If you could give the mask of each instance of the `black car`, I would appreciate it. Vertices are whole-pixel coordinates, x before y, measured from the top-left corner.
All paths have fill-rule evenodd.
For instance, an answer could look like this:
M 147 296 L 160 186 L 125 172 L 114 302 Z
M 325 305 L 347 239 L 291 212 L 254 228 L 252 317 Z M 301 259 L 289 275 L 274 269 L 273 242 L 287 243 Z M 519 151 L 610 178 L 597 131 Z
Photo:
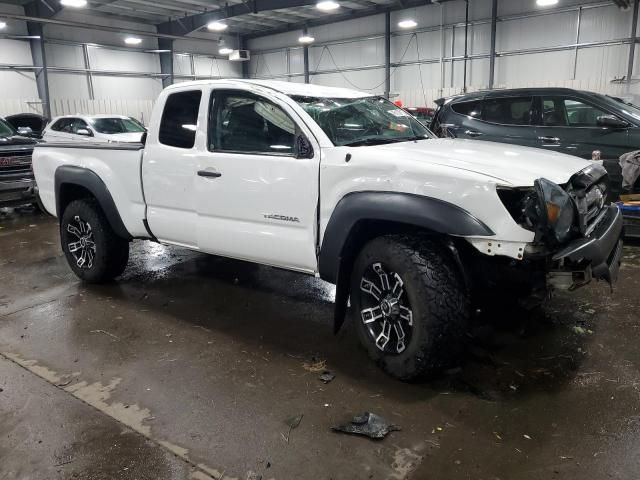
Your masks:
M 19 135 L 13 127 L 4 120 L 0 118 L 0 207 L 12 206 L 33 203 L 37 203 L 37 198 L 35 190 L 35 182 L 31 164 L 33 150 L 36 140 Z
M 617 191 L 622 178 L 618 159 L 623 154 L 640 148 L 640 108 L 625 102 L 621 99 L 596 93 L 562 88 L 529 88 L 479 92 L 437 100 L 438 107 L 430 128 L 439 136 L 451 136 L 522 145 L 556 151 L 589 159 L 595 158 L 594 152 L 598 151 L 605 167 L 609 172 L 612 183 Z
M 19 114 L 10 115 L 5 117 L 6 122 L 10 124 L 21 135 L 22 135 L 34 138 L 42 138 L 43 131 L 49 120 L 44 116 L 33 113 L 21 113 Z

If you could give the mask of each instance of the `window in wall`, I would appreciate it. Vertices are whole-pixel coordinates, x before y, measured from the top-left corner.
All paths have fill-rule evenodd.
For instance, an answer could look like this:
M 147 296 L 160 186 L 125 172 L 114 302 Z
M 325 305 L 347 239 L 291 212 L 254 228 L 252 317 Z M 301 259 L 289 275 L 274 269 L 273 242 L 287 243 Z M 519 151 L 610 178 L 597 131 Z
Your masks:
M 480 117 L 481 109 L 481 100 L 473 100 L 464 102 L 454 103 L 451 107 L 453 111 L 459 114 L 474 117 Z
M 294 151 L 296 126 L 292 119 L 280 108 L 269 101 L 257 96 L 239 93 L 224 95 L 216 98 L 213 121 L 210 121 L 209 144 L 209 150 L 240 152 L 256 152 L 293 155 Z
M 506 98 L 484 99 L 482 110 L 482 116 L 485 121 L 493 123 L 508 125 L 530 125 L 531 121 L 531 114 L 533 99 L 532 97 L 510 97 Z
M 164 107 L 159 130 L 159 140 L 162 144 L 179 148 L 189 149 L 194 147 L 197 127 L 197 122 L 200 100 L 203 93 L 199 90 L 174 93 L 168 96 Z

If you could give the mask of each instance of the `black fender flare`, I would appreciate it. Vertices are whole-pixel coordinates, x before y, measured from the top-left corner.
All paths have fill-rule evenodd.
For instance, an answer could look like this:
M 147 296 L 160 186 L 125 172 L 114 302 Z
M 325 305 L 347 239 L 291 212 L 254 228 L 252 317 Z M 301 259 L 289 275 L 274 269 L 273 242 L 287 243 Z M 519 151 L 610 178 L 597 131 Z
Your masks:
M 326 227 L 319 255 L 319 273 L 321 278 L 336 285 L 336 292 L 334 322 L 334 331 L 338 331 L 344 321 L 348 301 L 352 258 L 345 258 L 350 253 L 345 251 L 351 234 L 359 222 L 370 220 L 392 222 L 422 229 L 435 233 L 458 236 L 491 236 L 495 234 L 487 225 L 467 211 L 451 203 L 434 198 L 408 193 L 363 191 L 346 194 L 337 204 Z
M 99 176 L 91 170 L 77 166 L 63 165 L 56 169 L 54 177 L 54 183 L 56 203 L 56 213 L 61 220 L 62 214 L 62 197 L 61 192 L 65 185 L 73 185 L 82 187 L 89 191 L 96 200 L 105 214 L 110 225 L 117 235 L 127 240 L 131 240 L 132 236 L 127 230 L 123 222 L 113 199 L 107 187 Z

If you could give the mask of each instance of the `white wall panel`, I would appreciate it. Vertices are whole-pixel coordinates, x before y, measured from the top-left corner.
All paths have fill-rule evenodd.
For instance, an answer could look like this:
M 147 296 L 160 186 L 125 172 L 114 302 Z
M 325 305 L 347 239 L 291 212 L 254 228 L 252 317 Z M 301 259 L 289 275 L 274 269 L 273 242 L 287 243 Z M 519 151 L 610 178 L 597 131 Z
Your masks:
M 115 77 L 94 75 L 93 80 L 94 90 L 96 99 L 119 99 L 136 100 L 145 99 L 154 100 L 158 96 L 162 89 L 162 83 L 160 79 L 154 78 L 137 78 Z M 74 98 L 72 95 L 65 98 Z
M 89 99 L 89 94 L 87 77 L 85 74 L 65 73 L 49 72 L 49 86 L 50 98 L 66 98 Z
M 556 52 L 500 57 L 496 59 L 496 73 L 495 71 L 496 84 L 501 86 L 527 84 L 533 80 L 543 82 L 571 79 L 573 75 L 573 51 L 561 51 Z
M 48 66 L 75 68 L 84 68 L 84 56 L 82 47 L 78 45 L 69 45 L 50 43 L 46 43 L 45 48 Z
M 610 6 L 598 8 L 587 9 L 583 9 L 581 23 L 580 42 L 589 42 L 622 38 L 630 36 L 631 32 L 631 24 L 632 16 L 630 11 L 625 11 L 612 4 Z
M 342 73 L 338 73 L 315 75 L 310 78 L 311 83 L 329 86 L 344 87 L 366 91 L 375 94 L 382 94 L 384 90 L 384 69 L 372 69 L 374 70 L 353 71 Z
M 32 98 L 37 98 L 38 96 L 37 88 L 34 74 L 30 72 L 6 71 L 0 71 L 0 87 L 1 85 L 0 97 L 9 99 Z
M 89 46 L 88 51 L 90 62 L 92 69 L 114 71 L 137 72 L 145 72 L 160 73 L 160 64 L 158 54 L 153 54 L 93 47 Z
M 577 26 L 577 12 L 568 12 L 555 15 L 550 15 L 499 22 L 497 26 L 497 37 L 496 48 L 498 52 L 505 51 L 520 50 L 530 48 L 548 47 L 575 43 L 575 38 Z
M 190 75 L 192 74 L 191 67 L 191 56 L 184 54 L 174 54 L 173 59 L 173 64 L 174 74 Z
M 225 60 L 212 57 L 196 56 L 194 58 L 195 75 L 199 76 L 212 77 L 241 77 L 241 62 L 232 62 Z

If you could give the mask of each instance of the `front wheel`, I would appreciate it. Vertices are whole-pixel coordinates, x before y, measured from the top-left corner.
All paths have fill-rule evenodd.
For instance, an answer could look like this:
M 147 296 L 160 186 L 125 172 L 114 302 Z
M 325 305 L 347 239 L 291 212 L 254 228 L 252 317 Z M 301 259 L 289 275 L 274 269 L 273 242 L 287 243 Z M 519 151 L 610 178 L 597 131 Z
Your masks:
M 469 314 L 469 298 L 461 273 L 453 260 L 451 252 L 435 240 L 425 238 L 401 236 L 387 236 L 377 238 L 367 243 L 356 259 L 353 270 L 351 288 L 351 300 L 359 338 L 371 358 L 389 374 L 401 380 L 408 380 L 435 374 L 459 358 L 462 348 L 465 327 Z
M 91 199 L 82 199 L 71 202 L 65 209 L 61 219 L 60 228 L 62 249 L 72 270 L 81 279 L 89 283 L 100 283 L 113 279 L 123 272 L 128 261 L 129 251 L 129 242 L 115 234 L 104 214 L 95 200 Z

